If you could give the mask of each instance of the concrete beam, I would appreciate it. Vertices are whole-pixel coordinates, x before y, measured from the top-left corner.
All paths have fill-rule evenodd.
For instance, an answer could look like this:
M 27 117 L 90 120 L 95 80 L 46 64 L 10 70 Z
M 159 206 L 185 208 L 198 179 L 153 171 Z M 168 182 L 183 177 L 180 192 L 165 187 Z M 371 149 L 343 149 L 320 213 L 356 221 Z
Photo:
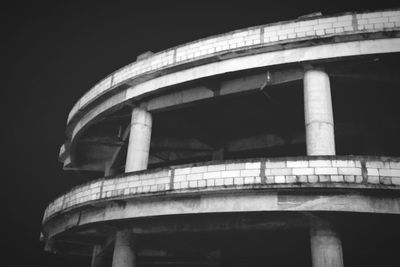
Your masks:
M 220 95 L 226 95 L 243 92 L 256 89 L 257 90 L 263 90 L 269 86 L 276 85 L 303 79 L 304 71 L 300 68 L 292 67 L 285 69 L 276 69 L 272 68 L 268 70 L 261 74 L 250 75 L 243 77 L 233 79 L 224 81 L 221 84 Z
M 108 167 L 111 169 L 115 169 L 117 164 L 121 159 L 122 155 L 121 154 L 122 149 L 124 145 L 127 145 L 127 141 L 129 136 L 130 130 L 131 128 L 129 124 L 128 126 L 126 126 L 121 137 L 121 138 L 123 145 L 116 148 L 116 149 L 113 154 L 109 163 L 108 162 Z
M 281 70 L 274 70 L 272 69 L 261 74 L 253 74 L 238 78 L 222 78 L 222 81 L 218 83 L 218 85 L 211 84 L 207 81 L 204 81 L 204 86 L 185 87 L 181 90 L 167 93 L 153 98 L 148 101 L 147 107 L 149 111 L 159 112 L 171 107 L 177 108 L 182 105 L 186 105 L 194 102 L 208 99 L 220 96 L 240 93 L 252 90 L 258 90 L 263 89 L 267 86 L 275 85 L 303 79 L 303 70 L 300 68 L 296 68 L 292 67 L 292 68 Z
M 390 75 L 379 73 L 381 74 L 373 73 L 333 73 L 329 76 L 339 78 L 356 80 L 365 81 L 381 82 L 385 83 L 396 84 L 400 83 L 400 77 L 395 75 Z
M 113 251 L 115 242 L 115 236 L 116 238 L 115 232 L 108 234 L 107 239 L 105 242 L 102 242 L 97 244 L 93 246 L 93 256 L 95 257 L 104 258 L 105 256 Z
M 152 151 L 192 151 L 196 152 L 207 151 L 212 151 L 213 149 L 212 147 L 194 138 L 182 138 L 180 139 L 172 137 L 168 137 L 166 138 L 156 138 L 158 139 L 153 138 L 151 141 L 151 147 Z
M 227 142 L 226 147 L 227 151 L 231 152 L 235 151 L 239 151 L 265 148 L 274 147 L 286 144 L 285 140 L 282 138 L 274 134 L 263 134 L 265 135 L 260 135 L 230 140 Z
M 155 157 L 162 160 L 163 161 L 176 161 L 196 158 L 203 157 L 207 156 L 211 154 L 211 151 L 201 151 L 181 150 L 171 150 L 163 151 L 155 150 L 157 151 L 152 151 L 152 159 Z M 157 162 L 157 160 L 155 161 L 148 162 L 152 164 Z
M 94 136 L 90 137 L 87 137 L 79 140 L 79 143 L 82 144 L 87 144 L 102 145 L 106 145 L 114 147 L 118 147 L 122 145 L 123 145 L 123 141 L 117 139 L 112 137 L 106 136 Z
M 200 157 L 209 156 L 214 160 L 223 160 L 223 154 L 226 152 L 237 152 L 249 150 L 263 149 L 272 148 L 288 144 L 290 144 L 279 136 L 272 134 L 262 134 L 264 135 L 259 135 L 228 140 L 223 147 L 216 149 L 207 144 L 195 139 L 172 139 L 168 138 L 162 139 L 152 140 L 151 148 L 152 152 L 152 157 L 155 157 L 164 161 L 173 161 Z M 306 142 L 304 137 L 300 137 L 289 142 L 291 144 Z M 159 162 L 159 160 L 152 158 L 150 161 L 151 164 Z

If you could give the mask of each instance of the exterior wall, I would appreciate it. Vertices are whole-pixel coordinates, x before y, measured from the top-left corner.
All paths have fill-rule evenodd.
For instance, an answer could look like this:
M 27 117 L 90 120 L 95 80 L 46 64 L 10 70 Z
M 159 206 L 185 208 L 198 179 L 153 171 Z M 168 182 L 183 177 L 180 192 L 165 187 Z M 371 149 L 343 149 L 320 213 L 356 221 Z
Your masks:
M 267 46 L 287 42 L 292 42 L 300 40 L 361 33 L 383 31 L 392 31 L 400 28 L 400 10 L 385 11 L 357 14 L 346 14 L 338 16 L 326 17 L 320 17 L 259 26 L 231 32 L 224 34 L 203 39 L 157 53 L 150 57 L 130 64 L 118 70 L 98 83 L 90 90 L 75 104 L 70 113 L 68 119 L 69 123 L 79 110 L 84 108 L 91 102 L 101 95 L 109 91 L 125 81 L 144 74 L 158 70 L 222 53 L 232 50 L 249 48 L 250 47 Z
M 345 157 L 325 156 L 321 157 L 309 157 L 278 159 L 265 159 L 215 163 L 201 165 L 195 164 L 148 171 L 135 172 L 99 180 L 74 188 L 69 192 L 53 201 L 46 210 L 44 217 L 44 221 L 60 212 L 95 202 L 104 200 L 145 194 L 164 193 L 168 191 L 182 192 L 196 190 L 222 189 L 249 188 L 264 186 L 281 187 L 295 187 L 299 185 L 303 187 L 339 187 L 343 188 L 355 186 L 369 188 L 374 187 L 390 189 L 400 189 L 400 159 L 380 158 L 368 158 L 352 156 Z

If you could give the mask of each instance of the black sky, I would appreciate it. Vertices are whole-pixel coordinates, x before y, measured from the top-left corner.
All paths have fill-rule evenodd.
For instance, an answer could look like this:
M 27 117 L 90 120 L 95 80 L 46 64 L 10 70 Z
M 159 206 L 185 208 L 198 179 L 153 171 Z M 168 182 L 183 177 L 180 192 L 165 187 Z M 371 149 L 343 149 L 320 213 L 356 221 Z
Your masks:
M 1 3 L 1 79 L 2 83 L 1 96 L 2 173 L 0 198 L 2 206 L 1 220 L 3 233 L 1 242 L 4 247 L 2 261 L 14 260 L 3 266 L 75 266 L 85 266 L 86 261 L 55 256 L 43 252 L 43 245 L 39 241 L 42 215 L 47 204 L 57 195 L 82 181 L 78 174 L 62 171 L 62 165 L 57 160 L 59 148 L 63 142 L 66 118 L 70 109 L 80 96 L 98 81 L 113 71 L 135 60 L 137 55 L 148 50 L 155 52 L 186 42 L 240 28 L 295 18 L 304 14 L 320 11 L 324 14 L 352 11 L 396 7 L 396 1 L 355 2 L 351 1 L 266 1 L 158 1 L 25 1 L 14 1 L 10 4 Z

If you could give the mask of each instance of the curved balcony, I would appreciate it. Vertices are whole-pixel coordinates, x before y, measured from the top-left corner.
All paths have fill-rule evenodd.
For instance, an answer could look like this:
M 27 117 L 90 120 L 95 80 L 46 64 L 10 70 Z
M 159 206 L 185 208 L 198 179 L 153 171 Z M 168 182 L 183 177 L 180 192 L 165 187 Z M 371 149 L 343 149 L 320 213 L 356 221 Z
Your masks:
M 396 10 L 385 11 L 356 14 L 351 13 L 327 17 L 307 18 L 267 25 L 262 25 L 206 38 L 160 52 L 141 59 L 116 71 L 101 81 L 79 99 L 69 114 L 67 131 L 68 139 L 60 154 L 61 158 L 65 158 L 64 153 L 69 153 L 69 147 L 77 135 L 92 122 L 102 114 L 111 110 L 118 108 L 130 101 L 136 101 L 155 93 L 169 86 L 175 86 L 190 81 L 222 74 L 263 67 L 298 62 L 303 62 L 361 55 L 398 52 L 400 47 L 393 38 L 397 39 L 400 25 L 399 17 L 400 11 Z
M 68 118 L 68 123 L 76 115 L 79 110 L 83 109 L 89 104 L 102 95 L 116 88 L 122 84 L 141 75 L 177 65 L 194 61 L 215 55 L 257 46 L 268 46 L 281 43 L 287 43 L 312 39 L 317 38 L 325 38 L 335 36 L 386 31 L 392 31 L 400 27 L 400 21 L 398 21 L 399 11 L 394 10 L 384 11 L 355 14 L 350 13 L 339 15 L 300 19 L 247 28 L 215 36 L 209 37 L 182 45 L 148 56 L 144 59 L 132 63 L 116 71 L 99 82 L 77 101 L 71 111 Z
M 114 201 L 140 197 L 169 195 L 176 196 L 187 193 L 205 194 L 210 192 L 221 193 L 228 191 L 232 192 L 244 190 L 264 189 L 276 192 L 282 189 L 312 189 L 319 188 L 324 190 L 347 189 L 375 189 L 400 190 L 400 158 L 389 158 L 354 156 L 311 156 L 306 157 L 241 160 L 195 164 L 145 171 L 128 173 L 93 181 L 76 187 L 67 193 L 59 197 L 50 204 L 46 210 L 44 217 L 44 223 L 63 213 L 95 205 L 105 205 Z M 391 207 L 387 210 L 369 206 L 364 209 L 346 203 L 349 199 L 343 199 L 344 206 L 332 207 L 333 203 L 321 203 L 312 207 L 308 206 L 296 205 L 295 210 L 321 210 L 356 211 L 400 213 L 399 207 Z M 177 213 L 186 213 L 181 210 L 177 211 L 154 209 L 147 207 L 149 209 L 142 214 L 133 215 L 138 217 L 163 215 Z M 269 205 L 267 209 L 274 210 L 285 210 L 289 207 Z M 212 211 L 212 209 L 201 211 L 206 212 Z

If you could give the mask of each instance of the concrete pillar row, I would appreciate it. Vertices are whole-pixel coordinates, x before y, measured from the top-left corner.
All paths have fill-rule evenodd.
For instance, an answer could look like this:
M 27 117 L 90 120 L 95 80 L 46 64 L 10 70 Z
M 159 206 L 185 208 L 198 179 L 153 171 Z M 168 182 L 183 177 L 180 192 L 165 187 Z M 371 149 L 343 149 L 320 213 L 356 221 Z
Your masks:
M 324 222 L 316 221 L 311 226 L 310 232 L 311 244 L 312 263 L 313 267 L 343 267 L 343 261 L 342 246 L 340 238 L 331 225 Z
M 304 101 L 305 119 L 306 133 L 307 155 L 335 155 L 335 146 L 334 127 L 332 106 L 330 85 L 329 76 L 323 69 L 310 69 L 305 71 L 304 76 Z
M 152 119 L 151 114 L 146 110 L 140 107 L 135 107 L 132 112 L 131 125 L 129 140 L 127 151 L 127 158 L 125 168 L 125 172 L 139 171 L 147 169 L 149 154 L 151 137 Z M 125 229 L 117 232 L 116 235 L 112 266 L 113 267 L 135 267 L 134 239 L 130 230 Z

